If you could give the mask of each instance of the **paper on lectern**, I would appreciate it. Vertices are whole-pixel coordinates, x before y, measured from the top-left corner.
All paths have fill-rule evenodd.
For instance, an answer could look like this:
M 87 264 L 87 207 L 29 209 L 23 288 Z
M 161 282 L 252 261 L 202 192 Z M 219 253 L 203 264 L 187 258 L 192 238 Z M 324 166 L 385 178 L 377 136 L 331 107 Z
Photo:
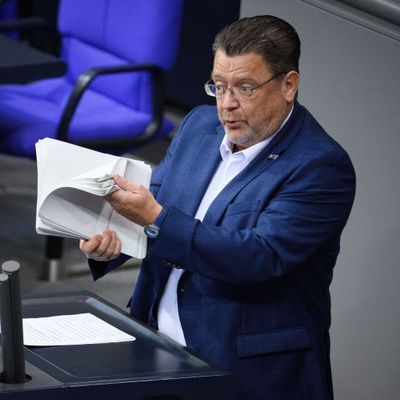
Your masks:
M 82 314 L 63 315 L 59 315 L 47 317 L 31 318 L 23 318 L 23 337 L 25 346 L 52 346 L 81 345 L 105 343 L 116 343 L 136 340 L 134 336 L 124 332 L 91 313 L 80 313 Z
M 117 189 L 111 177 L 114 174 L 118 174 L 133 182 L 149 187 L 151 174 L 150 166 L 141 161 L 106 154 L 54 139 L 46 138 L 36 142 L 37 168 L 38 173 L 37 186 L 36 233 L 47 235 L 87 239 L 103 231 L 108 228 L 116 232 L 121 241 L 121 252 L 136 258 L 143 258 L 146 253 L 147 240 L 142 227 L 115 212 L 103 196 Z

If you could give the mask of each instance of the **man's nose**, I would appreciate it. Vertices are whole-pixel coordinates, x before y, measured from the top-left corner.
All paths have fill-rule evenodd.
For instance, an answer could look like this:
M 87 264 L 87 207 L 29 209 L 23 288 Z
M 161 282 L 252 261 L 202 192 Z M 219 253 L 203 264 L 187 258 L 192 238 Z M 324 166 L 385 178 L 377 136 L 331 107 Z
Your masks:
M 221 99 L 221 106 L 225 109 L 233 109 L 238 107 L 239 105 L 238 99 L 237 98 L 233 91 L 231 89 L 227 89 Z

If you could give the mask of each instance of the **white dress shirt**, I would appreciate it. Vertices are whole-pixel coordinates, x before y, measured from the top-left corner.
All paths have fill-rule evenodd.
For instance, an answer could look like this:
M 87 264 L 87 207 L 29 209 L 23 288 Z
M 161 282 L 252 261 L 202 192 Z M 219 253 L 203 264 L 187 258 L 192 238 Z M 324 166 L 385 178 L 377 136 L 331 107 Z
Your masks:
M 202 221 L 209 207 L 213 201 L 226 185 L 248 165 L 270 142 L 282 128 L 291 115 L 292 110 L 276 133 L 264 140 L 250 147 L 238 152 L 232 153 L 232 145 L 226 134 L 220 146 L 220 152 L 222 160 L 219 165 L 212 178 L 196 213 L 195 218 Z M 177 289 L 179 280 L 185 270 L 173 268 L 170 275 L 163 293 L 158 309 L 157 319 L 159 331 L 170 337 L 182 345 L 186 345 L 186 343 L 179 316 L 177 297 Z

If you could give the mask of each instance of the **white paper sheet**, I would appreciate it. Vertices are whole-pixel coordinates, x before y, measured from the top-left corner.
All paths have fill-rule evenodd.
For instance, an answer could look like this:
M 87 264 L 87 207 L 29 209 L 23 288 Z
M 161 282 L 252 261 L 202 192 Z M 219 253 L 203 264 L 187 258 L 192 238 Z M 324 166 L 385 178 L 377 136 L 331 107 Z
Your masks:
M 25 346 L 51 346 L 80 345 L 134 341 L 136 338 L 118 329 L 101 319 L 90 313 L 80 313 L 82 314 L 51 316 L 53 317 L 27 318 L 23 318 L 23 334 Z
M 87 239 L 102 232 L 108 228 L 116 231 L 121 241 L 121 249 L 122 253 L 141 259 L 145 257 L 147 248 L 147 238 L 143 231 L 143 228 L 113 211 L 111 205 L 102 197 L 116 188 L 114 184 L 104 186 L 103 178 L 114 174 L 118 174 L 133 182 L 149 187 L 151 172 L 150 166 L 141 161 L 111 155 L 98 152 L 50 138 L 45 138 L 36 143 L 38 179 L 36 222 L 36 231 L 40 234 Z

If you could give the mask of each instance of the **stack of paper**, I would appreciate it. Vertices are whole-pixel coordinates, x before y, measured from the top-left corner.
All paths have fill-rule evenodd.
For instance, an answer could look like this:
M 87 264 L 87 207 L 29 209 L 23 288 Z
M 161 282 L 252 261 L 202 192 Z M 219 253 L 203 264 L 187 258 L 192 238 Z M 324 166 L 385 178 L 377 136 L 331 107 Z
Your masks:
M 46 138 L 38 141 L 36 145 L 37 167 L 38 174 L 36 227 L 37 233 L 47 235 L 87 239 L 108 229 L 115 231 L 122 242 L 121 252 L 136 258 L 144 258 L 146 252 L 147 240 L 142 227 L 116 213 L 103 197 L 117 189 L 111 177 L 115 174 L 122 176 L 131 181 L 149 187 L 151 175 L 151 170 L 150 166 L 141 161 L 105 154 L 58 140 Z

